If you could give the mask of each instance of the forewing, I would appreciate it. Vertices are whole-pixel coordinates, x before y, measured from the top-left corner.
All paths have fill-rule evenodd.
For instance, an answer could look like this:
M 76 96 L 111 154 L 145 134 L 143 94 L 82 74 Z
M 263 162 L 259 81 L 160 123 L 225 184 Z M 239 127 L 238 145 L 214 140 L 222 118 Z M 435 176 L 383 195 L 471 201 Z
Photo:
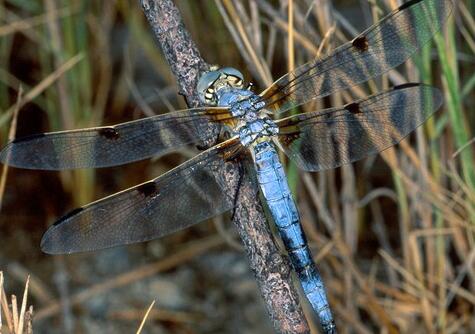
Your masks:
M 178 111 L 111 126 L 47 133 L 16 139 L 9 143 L 0 153 L 0 161 L 11 166 L 32 169 L 59 170 L 81 168 L 95 168 L 119 165 L 145 159 L 153 156 L 167 153 L 185 145 L 197 143 L 205 139 L 210 122 L 224 122 L 231 118 L 228 108 L 197 108 Z
M 302 169 L 310 171 L 316 171 L 338 167 L 358 160 L 381 151 L 397 143 L 420 125 L 438 109 L 442 103 L 443 99 L 439 90 L 430 86 L 419 84 L 407 84 L 393 89 L 347 105 L 342 108 L 334 108 L 316 112 L 306 113 L 288 117 L 277 122 L 280 128 L 280 133 L 277 138 L 278 142 L 288 156 Z
M 81 252 L 146 241 L 167 235 L 231 209 L 234 205 L 237 183 L 229 184 L 224 180 L 224 173 L 232 171 L 237 173 L 235 164 L 225 162 L 243 148 L 237 139 L 231 139 L 200 154 L 158 178 L 110 196 L 73 211 L 69 213 L 48 229 L 42 239 L 41 248 L 46 253 L 57 254 Z
M 452 10 L 453 5 L 451 0 L 413 0 L 407 2 L 379 22 L 362 33 L 352 41 L 345 44 L 323 59 L 317 59 L 303 65 L 290 72 L 279 79 L 261 94 L 268 110 L 275 112 L 283 112 L 316 98 L 320 98 L 331 94 L 339 90 L 348 88 L 382 74 L 404 62 L 422 46 L 428 42 L 436 32 L 440 30 Z

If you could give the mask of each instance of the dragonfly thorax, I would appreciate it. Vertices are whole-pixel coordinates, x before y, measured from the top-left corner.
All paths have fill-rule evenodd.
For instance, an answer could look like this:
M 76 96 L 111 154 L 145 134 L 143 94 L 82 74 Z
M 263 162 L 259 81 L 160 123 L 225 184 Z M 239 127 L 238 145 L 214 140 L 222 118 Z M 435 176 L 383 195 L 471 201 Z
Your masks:
M 263 112 L 264 102 L 262 102 L 259 96 L 255 94 L 251 91 L 242 89 L 235 89 L 229 88 L 218 91 L 218 105 L 224 107 L 229 107 L 231 112 L 232 116 L 239 118 L 243 118 L 248 121 L 253 121 Z
M 278 127 L 273 120 L 266 116 L 263 118 L 261 118 L 254 121 L 245 123 L 240 127 L 238 129 L 239 138 L 242 145 L 248 147 L 257 142 L 263 139 L 266 140 L 278 134 Z
M 231 68 L 224 68 L 208 72 L 199 80 L 198 89 L 203 102 L 220 107 L 228 107 L 231 114 L 237 121 L 231 130 L 234 135 L 238 135 L 243 146 L 249 147 L 250 145 L 263 140 L 267 140 L 278 133 L 278 128 L 274 121 L 268 117 L 267 112 L 264 108 L 265 104 L 261 97 L 250 90 L 243 88 L 243 78 L 240 72 Z
M 238 121 L 236 126 L 232 131 L 238 135 L 243 146 L 247 147 L 259 140 L 272 137 L 278 133 L 278 128 L 274 121 L 268 117 L 266 112 L 263 108 L 265 104 L 260 97 L 249 90 L 230 88 L 223 88 L 217 92 L 218 96 L 218 105 L 229 107 L 231 113 Z

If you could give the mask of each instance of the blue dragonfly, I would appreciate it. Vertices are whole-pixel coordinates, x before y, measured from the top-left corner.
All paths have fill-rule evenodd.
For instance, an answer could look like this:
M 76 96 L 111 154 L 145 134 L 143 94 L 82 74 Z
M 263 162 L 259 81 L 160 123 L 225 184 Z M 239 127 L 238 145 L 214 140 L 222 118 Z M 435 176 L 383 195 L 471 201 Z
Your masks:
M 403 63 L 440 30 L 454 6 L 450 0 L 413 0 L 407 2 L 374 25 L 324 58 L 311 61 L 284 75 L 259 95 L 246 88 L 243 75 L 237 70 L 229 67 L 206 72 L 200 79 L 197 88 L 205 107 L 177 111 L 111 126 L 39 134 L 13 140 L 0 153 L 0 161 L 11 166 L 30 169 L 59 170 L 116 166 L 164 154 L 183 146 L 205 142 L 210 126 L 222 126 L 231 134 L 231 138 L 223 141 L 157 178 L 91 203 L 68 213 L 47 230 L 41 242 L 42 251 L 52 254 L 75 253 L 146 241 L 167 235 L 232 209 L 235 205 L 238 189 L 223 191 L 227 186 L 222 174 L 228 164 L 249 164 L 253 173 L 243 173 L 242 177 L 250 177 L 259 188 L 282 240 L 307 299 L 317 315 L 325 333 L 337 332 L 323 283 L 308 246 L 277 150 L 280 149 L 304 171 L 318 171 L 338 167 L 377 153 L 396 144 L 420 125 L 440 107 L 443 99 L 439 90 L 425 84 L 406 84 L 339 107 L 293 115 L 275 120 L 273 116 L 287 112 L 313 99 L 324 97 L 376 77 Z

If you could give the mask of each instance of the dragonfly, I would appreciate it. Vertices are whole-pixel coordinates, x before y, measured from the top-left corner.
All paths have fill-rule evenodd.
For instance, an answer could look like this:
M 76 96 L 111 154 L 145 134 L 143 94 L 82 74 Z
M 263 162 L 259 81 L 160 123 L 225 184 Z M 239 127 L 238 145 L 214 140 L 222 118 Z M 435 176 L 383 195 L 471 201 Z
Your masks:
M 154 179 L 96 201 L 69 212 L 47 230 L 41 241 L 41 249 L 48 254 L 66 254 L 89 251 L 146 241 L 165 236 L 235 208 L 237 188 L 226 183 L 224 172 L 231 163 L 253 167 L 238 169 L 260 189 L 261 200 L 267 205 L 307 299 L 318 317 L 324 333 L 335 333 L 336 329 L 323 282 L 308 245 L 278 152 L 282 150 L 301 170 L 314 172 L 338 167 L 382 151 L 396 144 L 418 127 L 443 104 L 441 91 L 428 85 L 415 83 L 401 85 L 340 107 L 288 115 L 292 110 L 308 102 L 368 81 L 403 63 L 442 29 L 454 6 L 451 0 L 412 0 L 403 4 L 380 21 L 324 57 L 310 61 L 283 76 L 258 95 L 245 86 L 243 74 L 230 66 L 205 72 L 198 82 L 197 89 L 204 107 L 181 110 L 115 125 L 39 134 L 13 140 L 0 153 L 0 160 L 5 164 L 20 168 L 48 170 L 63 170 L 81 168 L 100 168 L 125 164 L 174 151 L 181 147 L 204 142 L 211 126 L 219 126 L 226 129 L 231 136 L 173 169 Z

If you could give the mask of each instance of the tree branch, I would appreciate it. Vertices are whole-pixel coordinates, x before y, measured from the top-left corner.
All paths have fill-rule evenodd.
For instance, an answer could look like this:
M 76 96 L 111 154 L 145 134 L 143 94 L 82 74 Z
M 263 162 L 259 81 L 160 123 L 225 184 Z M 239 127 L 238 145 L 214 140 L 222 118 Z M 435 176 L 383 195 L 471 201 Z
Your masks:
M 309 328 L 299 303 L 298 295 L 291 279 L 291 269 L 288 259 L 280 254 L 267 223 L 262 206 L 256 199 L 258 195 L 258 189 L 246 178 L 240 181 L 239 165 L 229 163 L 223 173 L 223 177 L 229 186 L 228 192 L 240 185 L 237 203 L 233 216 L 233 220 L 245 247 L 250 263 L 273 324 L 278 333 L 309 333 Z M 179 92 L 186 100 L 190 108 L 200 105 L 196 89 L 197 82 L 201 73 L 209 69 L 209 65 L 203 60 L 195 44 L 184 26 L 179 12 L 172 0 L 141 0 L 142 8 L 158 42 L 177 80 Z

